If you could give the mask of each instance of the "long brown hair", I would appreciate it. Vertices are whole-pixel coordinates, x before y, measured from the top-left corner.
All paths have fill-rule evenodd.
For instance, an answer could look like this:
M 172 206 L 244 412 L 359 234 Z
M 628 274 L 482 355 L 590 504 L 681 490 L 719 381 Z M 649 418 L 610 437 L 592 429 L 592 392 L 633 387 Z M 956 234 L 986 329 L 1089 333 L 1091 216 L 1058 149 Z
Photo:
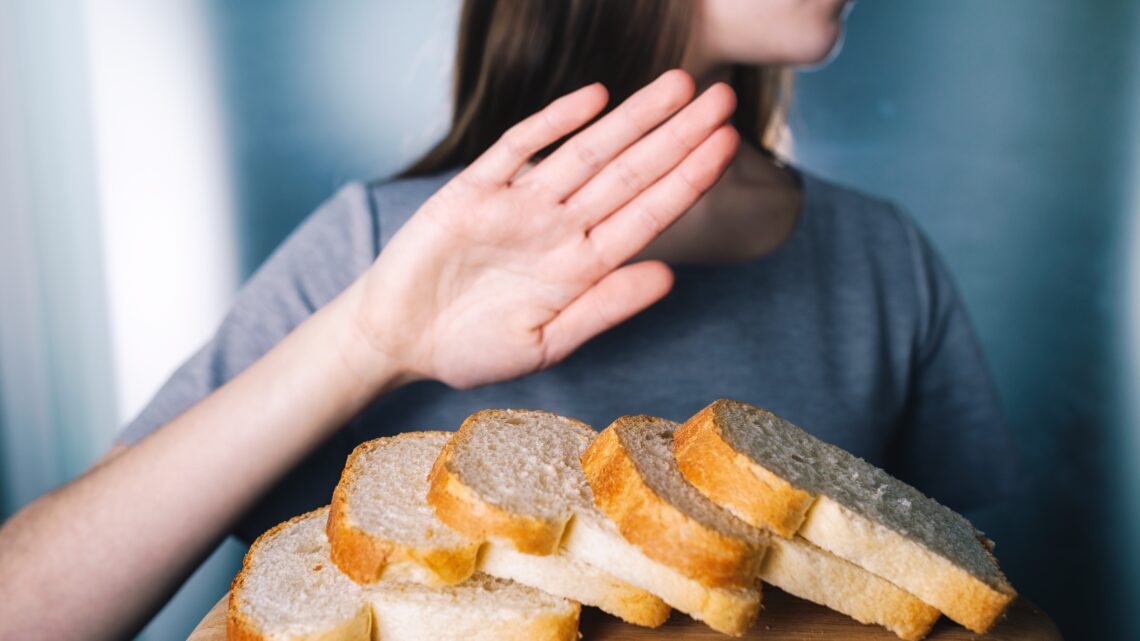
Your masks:
M 438 144 L 399 175 L 404 176 L 426 175 L 468 163 L 481 154 L 507 129 L 560 96 L 600 80 L 611 93 L 607 111 L 666 70 L 681 65 L 695 17 L 693 0 L 465 0 L 461 15 L 456 59 L 451 130 Z M 737 94 L 739 103 L 732 121 L 743 139 L 769 152 L 783 134 L 783 108 L 790 84 L 790 75 L 785 69 L 739 65 L 733 67 L 730 82 Z

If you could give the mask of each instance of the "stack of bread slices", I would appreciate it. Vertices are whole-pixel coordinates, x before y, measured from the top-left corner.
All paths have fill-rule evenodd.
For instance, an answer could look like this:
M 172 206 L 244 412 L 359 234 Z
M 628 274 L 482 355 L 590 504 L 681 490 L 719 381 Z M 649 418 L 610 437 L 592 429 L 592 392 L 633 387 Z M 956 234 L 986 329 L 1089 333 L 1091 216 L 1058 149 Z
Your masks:
M 882 625 L 906 640 L 922 639 L 942 613 L 979 634 L 990 628 L 1016 596 L 992 555 L 992 545 L 961 516 L 855 456 L 818 440 L 765 410 L 720 399 L 682 424 L 647 416 L 623 416 L 599 434 L 578 421 L 542 411 L 488 410 L 471 415 L 455 432 L 411 432 L 362 444 L 350 455 L 329 507 L 290 520 L 263 534 L 251 548 L 231 590 L 228 614 L 229 639 L 385 640 L 577 640 L 580 605 L 594 606 L 637 626 L 658 627 L 675 608 L 727 635 L 742 636 L 754 623 L 761 607 L 761 582 L 844 613 L 861 622 Z

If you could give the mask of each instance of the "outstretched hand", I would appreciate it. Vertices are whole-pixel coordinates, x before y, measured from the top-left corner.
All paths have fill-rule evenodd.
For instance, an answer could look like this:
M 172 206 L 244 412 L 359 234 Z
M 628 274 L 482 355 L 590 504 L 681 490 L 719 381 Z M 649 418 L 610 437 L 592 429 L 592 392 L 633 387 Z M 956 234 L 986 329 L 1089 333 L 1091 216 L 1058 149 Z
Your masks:
M 361 280 L 362 293 L 355 311 L 357 326 L 376 355 L 397 363 L 408 379 L 431 378 L 461 389 L 527 375 L 559 362 L 592 337 L 616 325 L 661 299 L 673 285 L 672 271 L 659 260 L 625 264 L 684 213 L 716 182 L 734 156 L 739 136 L 726 122 L 736 106 L 734 92 L 724 84 L 714 85 L 693 101 L 694 81 L 683 71 L 672 69 L 531 167 L 527 164 L 537 152 L 583 126 L 604 109 L 608 92 L 598 83 L 564 96 L 507 131 L 498 141 L 424 203 L 391 240 Z

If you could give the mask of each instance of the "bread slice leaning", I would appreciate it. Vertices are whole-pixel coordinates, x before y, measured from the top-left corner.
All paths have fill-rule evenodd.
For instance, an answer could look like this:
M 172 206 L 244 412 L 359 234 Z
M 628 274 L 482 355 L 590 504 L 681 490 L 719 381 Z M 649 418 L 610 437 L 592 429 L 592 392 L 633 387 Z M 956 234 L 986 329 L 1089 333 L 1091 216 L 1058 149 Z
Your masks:
M 717 602 L 727 610 L 709 612 L 702 608 L 689 613 L 723 632 L 740 635 L 750 627 L 758 611 L 760 599 L 759 572 L 769 542 L 767 534 L 740 521 L 708 499 L 684 479 L 677 467 L 672 454 L 672 435 L 677 423 L 648 416 L 626 416 L 618 419 L 599 435 L 583 453 L 581 463 L 598 507 L 615 523 L 622 536 L 652 560 L 669 567 L 705 588 L 709 602 Z
M 376 641 L 578 641 L 579 604 L 522 585 L 477 573 L 460 584 L 435 588 L 412 582 L 387 580 L 361 587 L 333 565 L 325 532 L 329 509 L 324 507 L 276 526 L 258 538 L 248 552 L 242 568 L 232 584 L 227 617 L 227 638 L 231 641 Z
M 817 439 L 785 420 L 754 406 L 723 399 L 713 403 L 688 420 L 675 434 L 674 450 L 681 470 L 694 485 L 748 523 L 769 528 L 787 537 L 794 534 L 901 587 L 973 631 L 981 633 L 989 629 L 1017 595 L 998 567 L 987 540 L 963 517 L 852 454 Z
M 451 435 L 446 432 L 408 432 L 397 436 L 377 439 L 360 444 L 349 456 L 333 494 L 327 529 L 332 559 L 343 572 L 359 583 L 373 583 L 382 579 L 411 581 L 433 586 L 452 585 L 464 581 L 474 573 L 480 544 L 454 531 L 438 519 L 426 500 L 428 487 L 427 476 L 435 459 Z
M 510 579 L 605 610 L 633 624 L 654 627 L 666 621 L 670 607 L 658 597 L 564 550 L 561 543 L 568 525 L 577 512 L 594 510 L 577 458 L 595 434 L 586 424 L 546 412 L 511 410 L 486 410 L 470 416 L 445 446 L 432 467 L 427 498 L 442 521 L 476 541 L 486 541 L 477 563 L 480 571 Z
M 940 616 L 939 611 L 894 584 L 824 550 L 797 536 L 789 539 L 773 537 L 761 571 L 762 580 L 779 588 L 792 595 L 821 604 L 852 617 L 861 623 L 882 625 L 906 641 L 917 641 L 925 637 Z
M 282 523 L 267 531 L 254 542 L 244 560 L 242 569 L 232 582 L 227 611 L 227 640 L 232 641 L 266 641 L 284 639 L 295 641 L 369 641 L 371 626 L 371 610 L 365 601 L 363 590 L 332 564 L 324 531 L 328 508 L 322 508 Z

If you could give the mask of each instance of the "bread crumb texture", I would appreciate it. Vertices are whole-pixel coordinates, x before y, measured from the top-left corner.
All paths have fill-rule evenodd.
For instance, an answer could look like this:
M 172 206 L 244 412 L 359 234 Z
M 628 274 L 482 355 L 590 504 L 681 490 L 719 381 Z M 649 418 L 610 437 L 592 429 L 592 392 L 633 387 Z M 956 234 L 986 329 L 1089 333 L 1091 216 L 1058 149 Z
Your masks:
M 247 625 L 258 629 L 265 638 L 300 638 L 340 627 L 344 622 L 358 619 L 364 602 L 361 588 L 336 568 L 329 560 L 329 548 L 324 531 L 328 509 L 322 508 L 278 525 L 258 538 L 247 555 L 245 565 L 233 588 L 236 609 L 232 614 L 244 618 Z M 366 632 L 368 618 L 363 619 Z
M 520 410 L 485 410 L 469 417 L 457 433 L 449 468 L 483 500 L 514 513 L 549 521 L 567 521 L 574 510 L 591 508 L 592 498 L 577 460 L 595 436 L 594 430 L 584 423 L 548 412 Z
M 428 474 L 434 461 L 452 434 L 445 432 L 410 432 L 396 437 L 377 439 L 359 446 L 349 461 L 353 472 L 342 481 L 352 524 L 369 534 L 407 545 L 440 548 L 459 548 L 469 545 L 468 540 L 442 522 L 426 500 L 428 489 Z
M 853 512 L 941 555 L 995 589 L 1008 589 L 1008 583 L 989 552 L 979 541 L 979 534 L 967 519 L 875 466 L 844 450 L 815 438 L 800 428 L 762 409 L 734 401 L 716 401 L 718 426 L 731 447 L 750 456 L 757 463 L 812 494 L 826 496 Z

